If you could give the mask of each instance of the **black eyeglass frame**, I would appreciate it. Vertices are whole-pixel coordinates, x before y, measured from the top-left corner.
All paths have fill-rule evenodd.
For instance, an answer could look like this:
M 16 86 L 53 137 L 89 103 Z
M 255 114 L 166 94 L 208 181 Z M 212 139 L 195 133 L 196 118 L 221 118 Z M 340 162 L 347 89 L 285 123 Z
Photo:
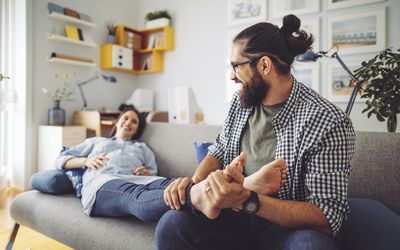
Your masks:
M 236 73 L 236 68 L 241 65 L 247 64 L 251 64 L 255 62 L 261 58 L 263 57 L 261 56 L 257 57 L 250 58 L 249 60 L 248 60 L 241 62 L 235 63 L 231 62 L 231 65 L 234 72 Z

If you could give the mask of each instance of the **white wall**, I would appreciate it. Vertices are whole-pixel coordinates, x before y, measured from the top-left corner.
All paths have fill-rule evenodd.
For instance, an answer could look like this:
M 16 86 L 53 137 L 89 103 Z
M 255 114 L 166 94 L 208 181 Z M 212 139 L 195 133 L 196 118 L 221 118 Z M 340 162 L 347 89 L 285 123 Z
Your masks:
M 164 67 L 165 71 L 161 74 L 137 76 L 137 87 L 156 89 L 156 109 L 167 110 L 167 101 L 166 89 L 173 86 L 188 85 L 193 89 L 200 107 L 202 108 L 205 114 L 205 122 L 213 124 L 222 124 L 226 115 L 227 105 L 225 101 L 225 78 L 226 64 L 230 44 L 228 38 L 239 32 L 250 24 L 237 26 L 226 26 L 227 12 L 226 1 L 204 0 L 200 1 L 190 0 L 171 0 L 167 1 L 159 0 L 148 1 L 144 0 L 137 0 L 138 5 L 136 10 L 137 16 L 136 22 L 141 26 L 146 12 L 155 10 L 166 9 L 170 12 L 173 18 L 173 25 L 176 30 L 176 37 L 175 50 L 167 53 Z M 342 9 L 327 11 L 327 1 L 323 0 L 320 7 L 321 11 L 315 14 L 299 15 L 300 19 L 313 19 L 318 18 L 320 22 L 320 48 L 325 50 L 326 26 L 326 17 L 373 9 L 386 5 L 386 42 L 387 47 L 400 48 L 400 35 L 397 25 L 400 21 L 396 14 L 400 11 L 400 1 L 394 0 Z M 366 115 L 360 112 L 364 109 L 365 103 L 355 103 L 351 116 L 356 130 L 369 131 L 386 131 L 386 123 L 380 123 L 375 118 L 367 119 Z M 376 52 L 364 54 L 360 56 L 341 56 L 344 61 L 360 58 L 364 60 L 371 58 Z M 324 89 L 324 71 L 320 71 L 321 90 Z M 335 103 L 340 107 L 345 109 L 347 103 Z M 282 20 L 271 20 L 280 24 Z

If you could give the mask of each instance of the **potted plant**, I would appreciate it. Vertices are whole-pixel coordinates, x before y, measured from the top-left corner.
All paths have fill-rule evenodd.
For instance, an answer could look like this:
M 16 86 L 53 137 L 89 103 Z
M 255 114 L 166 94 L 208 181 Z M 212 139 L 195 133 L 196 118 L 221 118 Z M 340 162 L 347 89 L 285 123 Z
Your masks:
M 106 23 L 106 24 L 108 32 L 107 41 L 107 43 L 115 43 L 116 38 L 115 35 L 116 28 L 113 21 L 111 20 Z
M 160 10 L 158 11 L 150 12 L 146 14 L 145 18 L 146 24 L 146 28 L 152 28 L 156 27 L 169 26 L 170 24 L 171 17 L 168 12 L 169 11 L 164 10 Z
M 362 66 L 355 71 L 355 76 L 362 81 L 367 81 L 369 82 L 364 89 L 361 98 L 365 98 L 367 106 L 362 112 L 363 113 L 368 111 L 367 115 L 369 119 L 373 113 L 375 114 L 378 120 L 382 122 L 387 121 L 387 128 L 389 132 L 395 132 L 397 127 L 397 116 L 400 112 L 400 49 L 397 49 L 397 52 L 393 51 L 392 48 L 387 48 L 368 61 L 362 62 Z

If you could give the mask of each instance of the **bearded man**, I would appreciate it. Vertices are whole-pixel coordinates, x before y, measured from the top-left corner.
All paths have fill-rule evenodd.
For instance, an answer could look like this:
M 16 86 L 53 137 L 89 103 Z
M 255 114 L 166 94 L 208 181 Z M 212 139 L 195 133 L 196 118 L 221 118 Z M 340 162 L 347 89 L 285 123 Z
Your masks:
M 196 170 L 193 178 L 180 178 L 173 182 L 165 191 L 166 203 L 176 210 L 171 210 L 164 214 L 157 226 L 156 232 L 157 244 L 159 249 L 293 249 L 336 249 L 335 236 L 339 233 L 342 223 L 349 211 L 347 200 L 348 179 L 351 169 L 351 162 L 354 152 L 355 134 L 350 120 L 344 112 L 295 79 L 290 72 L 290 68 L 296 56 L 312 48 L 313 36 L 300 29 L 300 20 L 294 15 L 284 16 L 283 25 L 281 29 L 270 23 L 259 23 L 245 29 L 234 38 L 231 59 L 232 70 L 231 78 L 242 86 L 241 91 L 235 94 L 222 130 L 209 150 L 207 155 Z M 268 195 L 246 188 L 244 177 L 255 173 L 268 163 L 283 158 L 287 165 L 286 180 L 276 193 Z M 203 192 L 203 197 L 207 198 L 213 212 L 221 211 L 210 219 L 202 215 L 197 216 L 187 211 L 178 210 L 185 195 L 196 196 L 198 192 Z M 227 178 L 223 170 L 243 151 L 246 156 L 243 173 L 234 172 Z M 190 205 L 204 212 L 195 198 Z M 198 185 L 203 185 L 204 189 L 194 188 Z

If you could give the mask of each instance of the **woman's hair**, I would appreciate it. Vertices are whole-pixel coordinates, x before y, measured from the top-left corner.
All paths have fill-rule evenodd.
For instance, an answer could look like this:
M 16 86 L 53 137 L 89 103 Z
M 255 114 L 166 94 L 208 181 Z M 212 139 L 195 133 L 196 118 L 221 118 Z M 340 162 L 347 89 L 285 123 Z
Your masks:
M 233 42 L 244 43 L 244 48 L 242 52 L 242 56 L 249 58 L 269 56 L 272 61 L 277 68 L 278 72 L 282 74 L 288 74 L 290 71 L 290 67 L 297 55 L 305 53 L 306 51 L 310 49 L 314 41 L 312 34 L 308 34 L 303 30 L 299 30 L 301 24 L 300 19 L 291 14 L 283 17 L 283 24 L 281 28 L 279 28 L 275 25 L 266 22 L 258 23 L 249 27 L 242 31 L 234 38 Z
M 128 106 L 122 110 L 117 120 L 118 121 L 126 112 L 131 111 L 135 112 L 137 114 L 139 121 L 138 121 L 139 123 L 138 128 L 136 132 L 132 137 L 131 140 L 136 140 L 140 138 L 143 133 L 146 126 L 146 120 L 144 116 L 134 107 L 131 105 Z M 112 129 L 110 135 L 110 137 L 113 137 L 116 133 L 117 130 L 116 125 L 118 124 L 115 124 Z

